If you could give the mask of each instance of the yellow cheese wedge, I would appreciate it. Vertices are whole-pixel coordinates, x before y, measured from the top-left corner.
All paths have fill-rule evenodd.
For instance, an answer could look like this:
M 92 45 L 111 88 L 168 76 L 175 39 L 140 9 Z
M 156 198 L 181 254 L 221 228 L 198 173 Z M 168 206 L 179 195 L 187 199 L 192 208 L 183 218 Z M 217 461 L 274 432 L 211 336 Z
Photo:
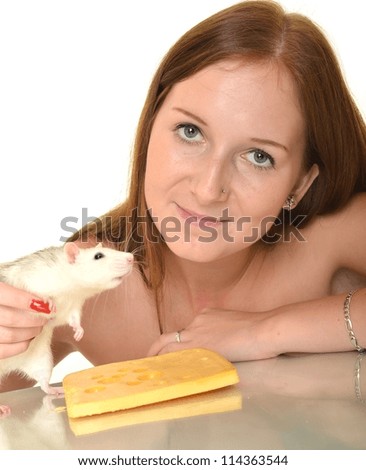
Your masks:
M 164 401 L 208 391 L 220 388 L 237 383 L 239 379 L 235 367 L 223 357 L 212 351 L 197 348 L 170 353 L 152 357 L 103 365 L 70 374 L 64 378 L 63 384 L 68 417 L 74 418 L 121 410 Z
M 242 409 L 242 395 L 240 390 L 234 386 L 201 393 L 190 396 L 170 400 L 160 403 L 142 406 L 136 408 L 77 418 L 69 418 L 69 424 L 71 429 L 76 436 L 90 434 L 112 429 L 146 423 L 198 416 L 217 413 L 221 413 L 238 410 Z

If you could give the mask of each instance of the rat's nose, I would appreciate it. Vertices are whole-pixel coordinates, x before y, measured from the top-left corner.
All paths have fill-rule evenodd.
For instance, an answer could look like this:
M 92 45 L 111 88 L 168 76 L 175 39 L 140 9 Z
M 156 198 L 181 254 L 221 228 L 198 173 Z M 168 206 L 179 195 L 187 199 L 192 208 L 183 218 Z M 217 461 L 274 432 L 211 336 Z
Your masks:
M 127 260 L 128 264 L 132 264 L 134 261 L 134 255 L 131 253 L 126 253 L 126 262 Z

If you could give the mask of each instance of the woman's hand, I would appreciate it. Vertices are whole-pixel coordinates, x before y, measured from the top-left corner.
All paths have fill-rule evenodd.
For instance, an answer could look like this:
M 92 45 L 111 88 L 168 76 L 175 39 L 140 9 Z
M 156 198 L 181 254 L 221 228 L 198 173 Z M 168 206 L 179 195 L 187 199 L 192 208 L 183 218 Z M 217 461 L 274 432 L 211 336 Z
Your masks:
M 239 361 L 270 358 L 279 355 L 272 348 L 271 342 L 267 340 L 268 326 L 266 320 L 272 315 L 268 312 L 253 313 L 214 309 L 204 309 L 186 328 L 180 331 L 178 336 L 176 332 L 163 334 L 153 344 L 148 352 L 150 356 L 184 349 L 200 347 L 216 351 L 232 362 Z
M 0 282 L 0 360 L 6 358 L 22 353 L 27 349 L 31 340 L 41 332 L 42 328 L 47 321 L 47 317 L 33 315 L 28 312 L 37 311 L 47 313 L 47 304 L 30 293 Z

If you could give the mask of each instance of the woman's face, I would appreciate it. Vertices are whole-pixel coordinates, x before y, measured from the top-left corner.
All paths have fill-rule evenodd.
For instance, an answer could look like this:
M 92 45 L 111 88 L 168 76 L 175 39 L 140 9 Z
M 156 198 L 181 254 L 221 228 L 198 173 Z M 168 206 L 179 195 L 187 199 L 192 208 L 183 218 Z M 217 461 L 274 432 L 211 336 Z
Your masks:
M 315 165 L 307 174 L 303 168 L 303 158 L 305 146 L 305 125 L 293 80 L 286 69 L 269 63 L 246 64 L 232 60 L 214 64 L 174 86 L 166 98 L 157 115 L 152 129 L 148 151 L 145 185 L 146 202 L 154 221 L 170 249 L 180 257 L 197 261 L 210 261 L 234 254 L 257 241 L 267 232 L 282 209 L 288 196 L 294 194 L 297 203 L 318 174 Z

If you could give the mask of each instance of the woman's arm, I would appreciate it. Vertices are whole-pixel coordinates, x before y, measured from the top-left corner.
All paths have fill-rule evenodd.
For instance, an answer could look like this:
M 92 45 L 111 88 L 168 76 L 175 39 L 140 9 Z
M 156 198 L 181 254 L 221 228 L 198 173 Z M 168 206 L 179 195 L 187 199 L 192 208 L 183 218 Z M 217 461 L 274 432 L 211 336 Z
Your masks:
M 275 355 L 292 352 L 331 352 L 356 350 L 350 339 L 350 335 L 346 327 L 344 304 L 346 295 L 345 293 L 295 304 L 283 306 L 273 310 L 266 323 L 266 333 L 273 346 Z M 352 322 L 352 328 L 359 345 L 366 348 L 366 288 L 362 288 L 353 295 L 350 305 L 350 314 Z
M 295 304 L 282 306 L 273 310 L 267 318 L 265 324 L 265 334 L 274 347 L 275 355 L 291 352 L 329 352 L 354 350 L 355 346 L 351 341 L 350 323 L 346 321 L 345 313 L 345 301 L 350 289 L 338 294 Z M 359 274 L 359 280 L 366 276 L 366 194 L 362 193 L 355 196 L 345 208 L 335 214 L 319 218 L 310 232 L 309 242 L 320 259 L 323 253 L 327 253 L 329 265 L 333 266 L 334 272 L 344 269 Z M 354 334 L 360 347 L 366 348 L 366 285 L 364 284 L 353 295 L 349 302 L 348 308 Z
M 197 316 L 190 325 L 180 333 L 181 343 L 176 342 L 175 333 L 163 334 L 152 346 L 148 354 L 153 355 L 184 349 L 196 347 L 205 347 L 216 351 L 232 361 L 239 361 L 265 359 L 288 353 L 317 353 L 350 351 L 354 349 L 347 331 L 344 316 L 344 306 L 345 294 L 339 294 L 309 301 L 282 306 L 268 312 L 250 312 L 230 311 L 218 309 L 207 309 Z M 351 315 L 354 332 L 360 345 L 366 347 L 366 288 L 354 294 L 351 304 Z
M 237 361 L 268 358 L 288 353 L 316 353 L 350 351 L 355 349 L 350 333 L 346 328 L 345 309 L 344 304 L 348 291 L 308 301 L 281 306 L 266 312 L 252 312 L 228 311 L 220 309 L 206 309 L 197 316 L 189 326 L 182 331 L 180 336 L 181 342 L 177 343 L 175 333 L 163 334 L 150 348 L 149 354 L 153 355 L 190 347 L 206 347 L 217 351 L 232 361 Z M 329 262 L 335 274 L 342 267 L 355 272 L 366 277 L 366 225 L 364 217 L 366 213 L 366 194 L 360 194 L 354 198 L 348 206 L 337 214 L 319 219 L 316 229 L 312 229 L 310 242 L 317 253 L 326 253 L 333 258 Z M 352 330 L 360 347 L 366 348 L 366 286 L 357 291 L 351 299 L 349 312 L 352 323 Z

